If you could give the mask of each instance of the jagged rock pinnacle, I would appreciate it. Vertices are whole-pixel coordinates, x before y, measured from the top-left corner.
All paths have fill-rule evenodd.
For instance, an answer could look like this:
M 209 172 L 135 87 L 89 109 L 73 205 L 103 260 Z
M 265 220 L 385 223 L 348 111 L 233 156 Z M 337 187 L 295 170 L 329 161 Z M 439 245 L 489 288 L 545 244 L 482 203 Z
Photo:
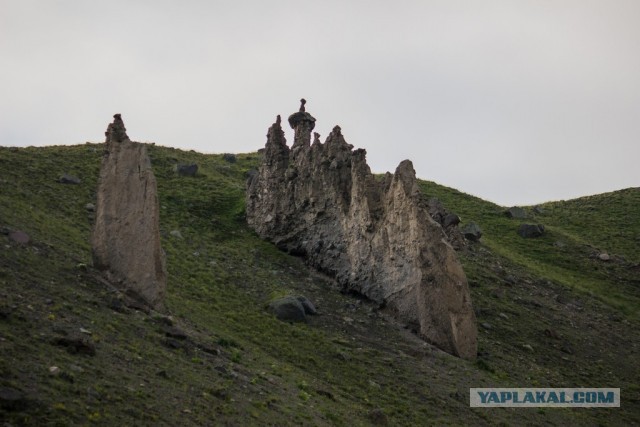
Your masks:
M 468 359 L 475 359 L 477 351 L 477 331 L 466 277 L 454 249 L 447 243 L 444 231 L 432 218 L 422 201 L 411 161 L 403 161 L 392 176 L 389 172 L 382 181 L 375 178 L 366 162 L 366 151 L 353 149 L 345 140 L 339 126 L 335 126 L 323 145 L 314 132 L 314 144 L 309 144 L 315 119 L 303 109 L 303 102 L 300 110 L 289 117 L 289 122 L 296 132 L 291 150 L 287 145 L 279 122 L 270 127 L 261 169 L 248 180 L 246 211 L 248 224 L 262 237 L 270 240 L 286 251 L 304 256 L 308 264 L 334 277 L 345 290 L 362 294 L 383 306 L 427 340 L 449 353 Z
M 161 247 L 159 228 L 159 204 L 157 192 L 157 186 L 145 144 L 129 141 L 120 114 L 115 114 L 113 123 L 109 125 L 106 134 L 109 147 L 101 165 L 97 195 L 95 224 L 91 239 L 94 266 L 103 273 L 110 282 L 121 289 L 126 295 L 157 309 L 163 306 L 167 275 L 164 252 Z
M 106 143 L 118 142 L 119 143 L 123 142 L 130 139 L 126 133 L 126 129 L 120 114 L 115 114 L 113 123 L 109 124 L 107 129 L 105 133 L 106 139 Z

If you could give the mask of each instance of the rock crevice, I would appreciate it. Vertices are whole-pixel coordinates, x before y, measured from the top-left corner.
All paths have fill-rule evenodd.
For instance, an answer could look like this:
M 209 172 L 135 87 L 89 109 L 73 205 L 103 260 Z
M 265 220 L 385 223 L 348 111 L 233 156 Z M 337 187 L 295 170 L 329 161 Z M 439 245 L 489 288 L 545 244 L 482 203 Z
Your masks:
M 94 266 L 105 273 L 110 282 L 121 288 L 126 294 L 139 300 L 154 308 L 160 308 L 165 294 L 167 273 L 164 253 L 160 244 L 159 221 L 159 206 L 156 181 L 145 144 L 130 141 L 120 115 L 116 114 L 106 133 L 106 150 L 101 166 L 97 196 L 95 225 L 92 237 L 92 251 Z
M 258 171 L 248 180 L 247 203 L 247 221 L 261 237 L 269 240 L 290 253 L 303 256 L 310 265 L 334 277 L 345 290 L 357 292 L 386 307 L 423 337 L 447 352 L 468 359 L 475 358 L 477 349 L 477 331 L 466 278 L 460 263 L 441 226 L 429 216 L 428 206 L 419 191 L 412 163 L 407 160 L 401 162 L 394 174 L 388 173 L 380 178 L 374 176 L 366 162 L 366 150 L 356 149 L 345 141 L 340 127 L 335 126 L 323 145 L 316 133 L 311 144 L 311 134 L 316 120 L 305 110 L 303 101 L 301 109 L 288 118 L 295 133 L 293 147 L 287 145 L 279 116 L 268 132 L 263 161 Z

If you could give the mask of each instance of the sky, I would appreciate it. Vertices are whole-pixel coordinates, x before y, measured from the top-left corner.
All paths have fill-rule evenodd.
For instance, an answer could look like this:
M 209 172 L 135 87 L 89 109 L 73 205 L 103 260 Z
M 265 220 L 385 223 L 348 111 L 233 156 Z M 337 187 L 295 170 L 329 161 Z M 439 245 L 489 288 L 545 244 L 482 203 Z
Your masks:
M 508 0 L 288 1 L 111 0 L 107 2 L 80 0 L 0 0 L 0 146 L 41 146 L 104 141 L 104 132 L 114 113 L 121 113 L 131 139 L 208 153 L 249 153 L 265 146 L 267 130 L 279 113 L 284 118 L 296 111 L 303 96 L 323 141 L 335 125 L 340 125 L 346 140 L 357 148 L 365 148 L 372 172 L 393 171 L 404 158 L 412 160 L 418 176 L 503 205 L 528 205 L 640 186 L 640 0 Z M 292 143 L 292 129 L 285 129 L 288 142 Z

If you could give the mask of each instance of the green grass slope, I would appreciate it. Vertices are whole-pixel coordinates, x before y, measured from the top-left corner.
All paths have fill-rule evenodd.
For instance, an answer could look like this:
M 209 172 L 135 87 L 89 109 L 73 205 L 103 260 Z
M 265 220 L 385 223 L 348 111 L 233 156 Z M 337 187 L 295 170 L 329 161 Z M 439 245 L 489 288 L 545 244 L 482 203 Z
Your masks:
M 535 208 L 525 207 L 528 218 L 521 220 L 507 218 L 504 214 L 505 208 L 430 182 L 421 182 L 424 194 L 441 199 L 447 207 L 460 215 L 464 223 L 472 221 L 479 223 L 484 233 L 483 242 L 491 251 L 504 257 L 537 275 L 598 298 L 627 315 L 637 318 L 640 310 L 640 279 L 637 268 L 640 259 L 640 187 L 568 201 L 547 203 Z M 546 233 L 542 238 L 524 239 L 516 233 L 521 223 L 544 224 Z M 604 262 L 596 256 L 604 252 L 611 256 L 611 262 Z
M 477 221 L 485 231 L 484 241 L 461 252 L 479 322 L 479 359 L 475 362 L 460 361 L 424 343 L 366 300 L 340 293 L 334 283 L 258 238 L 243 222 L 245 173 L 258 164 L 257 154 L 239 154 L 234 164 L 220 156 L 149 146 L 160 198 L 162 243 L 167 255 L 169 277 L 166 313 L 150 313 L 125 305 L 120 296 L 92 269 L 89 240 L 93 218 L 84 205 L 94 202 L 103 144 L 17 149 L 0 147 L 0 228 L 26 231 L 32 239 L 25 246 L 12 241 L 5 233 L 0 233 L 0 392 L 18 392 L 16 399 L 0 399 L 0 419 L 12 425 L 367 425 L 430 425 L 551 424 L 618 425 L 640 423 L 640 371 L 637 360 L 640 331 L 637 316 L 637 218 L 637 191 L 614 193 L 615 200 L 600 205 L 598 195 L 587 203 L 596 209 L 576 215 L 579 200 L 545 205 L 545 216 L 538 218 L 550 231 L 543 239 L 525 240 L 514 234 L 518 224 L 501 216 L 500 207 L 432 183 L 422 183 L 425 194 L 437 197 L 466 221 Z M 495 386 L 622 387 L 622 409 L 471 410 L 468 405 L 469 387 Z M 278 322 L 264 308 L 273 297 L 303 293 L 316 304 L 320 313 L 304 325 Z M 604 264 L 590 257 L 591 246 L 625 258 Z M 180 177 L 174 171 L 175 163 L 198 163 L 197 177 Z M 608 228 L 636 240 L 624 243 L 589 224 L 603 220 Z M 74 352 L 68 341 L 82 339 L 96 354 Z M 64 185 L 55 180 L 65 172 L 82 178 L 80 185 Z

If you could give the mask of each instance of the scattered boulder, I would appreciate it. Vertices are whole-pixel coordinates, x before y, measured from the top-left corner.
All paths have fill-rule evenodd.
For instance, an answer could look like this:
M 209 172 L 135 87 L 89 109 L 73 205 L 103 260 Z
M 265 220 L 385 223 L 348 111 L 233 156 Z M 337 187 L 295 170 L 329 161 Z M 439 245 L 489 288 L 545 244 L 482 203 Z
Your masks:
M 223 154 L 223 160 L 229 163 L 236 163 L 237 159 L 236 155 L 234 154 L 227 153 Z
M 94 212 L 95 210 L 95 205 L 92 203 L 87 203 L 85 206 L 85 210 L 89 212 Z
M 171 236 L 179 239 L 183 239 L 183 237 L 180 231 L 178 230 L 172 230 L 170 233 Z
M 445 228 L 452 226 L 457 226 L 461 221 L 460 217 L 457 215 L 452 213 L 448 213 L 445 217 L 442 224 Z
M 544 226 L 540 224 L 521 224 L 518 229 L 518 233 L 521 237 L 526 238 L 535 238 L 540 237 L 544 234 L 545 230 Z
M 95 346 L 88 339 L 76 336 L 74 337 L 60 337 L 53 340 L 53 344 L 59 346 L 66 347 L 67 351 L 72 354 L 83 354 L 91 356 L 95 356 L 96 352 Z
M 64 184 L 68 184 L 77 185 L 81 183 L 81 180 L 77 177 L 68 174 L 64 174 L 59 178 L 58 182 Z
M 479 226 L 479 225 L 474 222 L 471 222 L 462 227 L 461 231 L 463 235 L 467 240 L 474 241 L 479 241 L 482 236 L 482 231 Z
M 314 305 L 309 299 L 304 296 L 297 296 L 296 298 L 298 299 L 304 308 L 305 314 L 310 315 L 316 315 L 317 311 Z
M 288 296 L 272 301 L 269 305 L 269 310 L 276 315 L 279 320 L 291 322 L 306 322 L 306 310 L 299 298 L 295 296 Z
M 162 330 L 167 337 L 179 340 L 185 340 L 189 337 L 188 336 L 184 331 L 179 328 L 174 326 L 164 325 L 162 328 Z
M 25 409 L 28 406 L 29 402 L 25 394 L 21 391 L 11 387 L 0 387 L 0 408 L 9 411 L 17 411 Z
M 553 329 L 548 328 L 544 330 L 544 332 L 545 336 L 555 339 L 560 339 L 560 337 L 558 333 Z
M 504 213 L 508 218 L 517 219 L 523 219 L 527 218 L 527 214 L 526 214 L 525 210 L 520 207 L 515 206 L 506 210 Z
M 611 260 L 611 259 L 610 255 L 606 252 L 604 252 L 599 254 L 598 255 L 598 259 L 599 259 L 606 262 Z
M 179 175 L 183 176 L 187 176 L 191 177 L 195 176 L 198 170 L 198 165 L 194 163 L 190 163 L 192 164 L 182 165 L 177 165 L 177 171 Z
M 545 210 L 542 207 L 538 206 L 534 206 L 533 211 L 534 213 L 539 215 L 543 215 L 545 214 Z
M 305 110 L 305 102 L 301 101 L 301 109 L 287 119 L 294 130 L 294 140 L 290 149 L 287 145 L 279 116 L 269 130 L 263 158 L 258 172 L 247 181 L 247 222 L 261 237 L 269 240 L 285 251 L 304 257 L 308 264 L 335 278 L 345 291 L 361 294 L 383 306 L 428 341 L 449 353 L 472 360 L 477 354 L 477 330 L 466 277 L 453 247 L 449 244 L 442 226 L 430 216 L 427 204 L 419 190 L 412 163 L 407 160 L 401 162 L 394 174 L 388 173 L 380 180 L 375 178 L 366 162 L 366 150 L 356 149 L 345 141 L 339 126 L 335 126 L 323 145 L 316 134 L 312 142 L 311 135 L 316 120 Z M 290 301 L 291 309 L 300 314 L 299 301 Z
M 389 420 L 387 416 L 382 409 L 378 408 L 372 410 L 368 413 L 368 417 L 372 424 L 374 425 L 385 426 L 389 424 Z
M 159 220 L 159 206 L 156 181 L 145 144 L 132 141 L 128 138 L 120 115 L 116 114 L 106 133 L 106 151 L 101 166 L 97 196 L 97 207 L 95 223 L 92 238 L 92 250 L 94 266 L 103 272 L 111 283 L 121 288 L 128 297 L 141 301 L 153 308 L 161 308 L 166 288 L 166 277 L 165 256 L 160 243 Z
M 8 235 L 9 239 L 16 243 L 23 245 L 28 244 L 30 240 L 30 238 L 28 234 L 22 231 L 18 230 L 13 230 L 8 233 Z

